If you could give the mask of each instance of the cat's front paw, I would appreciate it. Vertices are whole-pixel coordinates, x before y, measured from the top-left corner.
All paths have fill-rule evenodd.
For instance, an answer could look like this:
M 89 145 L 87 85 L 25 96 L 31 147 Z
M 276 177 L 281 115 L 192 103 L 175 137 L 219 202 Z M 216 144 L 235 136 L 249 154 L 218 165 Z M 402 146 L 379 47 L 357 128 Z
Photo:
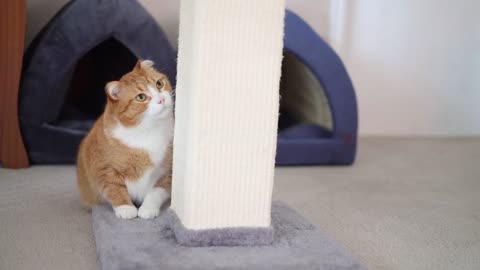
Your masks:
M 118 218 L 127 219 L 132 219 L 136 217 L 137 217 L 137 209 L 135 206 L 129 205 L 122 205 L 114 208 L 115 214 Z
M 160 208 L 151 207 L 147 207 L 142 205 L 139 209 L 138 214 L 139 217 L 143 219 L 151 219 L 157 217 L 160 213 Z

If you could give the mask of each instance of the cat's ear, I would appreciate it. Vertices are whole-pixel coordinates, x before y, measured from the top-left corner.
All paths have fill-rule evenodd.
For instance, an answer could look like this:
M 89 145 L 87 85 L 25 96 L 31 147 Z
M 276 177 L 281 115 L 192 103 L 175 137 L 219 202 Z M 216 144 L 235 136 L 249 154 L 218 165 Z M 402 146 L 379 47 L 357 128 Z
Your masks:
M 153 61 L 149 60 L 143 60 L 139 59 L 136 64 L 135 69 L 145 69 L 153 67 L 154 63 Z
M 120 83 L 117 81 L 108 82 L 105 88 L 106 93 L 109 99 L 114 100 L 118 100 L 118 96 L 120 91 Z

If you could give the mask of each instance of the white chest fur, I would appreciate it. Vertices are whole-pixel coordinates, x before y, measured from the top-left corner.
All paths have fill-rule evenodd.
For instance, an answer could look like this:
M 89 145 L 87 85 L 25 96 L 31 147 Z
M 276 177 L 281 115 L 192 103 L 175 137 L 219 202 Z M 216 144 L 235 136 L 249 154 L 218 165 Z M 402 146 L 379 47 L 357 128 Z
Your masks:
M 126 184 L 131 200 L 142 203 L 147 193 L 153 188 L 155 184 L 168 170 L 163 165 L 163 161 L 173 139 L 173 118 L 168 118 L 154 123 L 147 121 L 143 121 L 138 125 L 134 127 L 126 127 L 119 123 L 112 131 L 112 136 L 119 140 L 123 144 L 131 148 L 144 150 L 148 153 L 149 157 L 153 164 L 153 168 L 146 169 L 143 175 L 138 179 L 127 179 Z
M 162 162 L 168 148 L 172 141 L 174 124 L 172 119 L 168 118 L 153 124 L 149 121 L 144 120 L 139 125 L 132 127 L 126 127 L 119 123 L 113 129 L 111 133 L 113 137 L 117 139 L 122 143 L 131 148 L 144 150 L 144 151 L 148 152 L 151 161 L 156 165 Z

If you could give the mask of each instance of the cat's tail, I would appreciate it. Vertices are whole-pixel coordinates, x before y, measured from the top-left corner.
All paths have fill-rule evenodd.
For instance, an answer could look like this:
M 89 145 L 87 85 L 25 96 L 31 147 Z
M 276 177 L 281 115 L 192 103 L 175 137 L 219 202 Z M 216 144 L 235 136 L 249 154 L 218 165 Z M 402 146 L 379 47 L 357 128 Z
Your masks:
M 101 200 L 99 199 L 98 192 L 94 191 L 92 187 L 86 174 L 85 168 L 81 159 L 78 159 L 77 166 L 77 183 L 79 192 L 83 203 L 85 207 L 90 208 L 94 205 L 101 203 Z

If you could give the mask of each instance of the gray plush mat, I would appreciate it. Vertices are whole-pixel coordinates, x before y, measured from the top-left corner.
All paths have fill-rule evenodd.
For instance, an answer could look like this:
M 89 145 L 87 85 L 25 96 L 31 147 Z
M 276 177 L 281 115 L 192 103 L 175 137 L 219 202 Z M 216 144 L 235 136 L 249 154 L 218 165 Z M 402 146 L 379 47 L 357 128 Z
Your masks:
M 172 217 L 166 213 L 153 220 L 136 219 L 132 220 L 123 220 L 116 218 L 110 206 L 104 205 L 95 207 L 92 212 L 93 220 L 93 227 L 98 256 L 103 270 L 136 269 L 157 269 L 168 270 L 197 269 L 201 270 L 224 269 L 266 269 L 286 270 L 297 269 L 359 270 L 366 269 L 358 261 L 347 253 L 341 247 L 283 203 L 274 202 L 272 208 L 272 223 L 274 230 L 274 241 L 272 245 L 262 246 L 239 246 L 189 247 L 178 245 L 173 233 L 169 227 Z

